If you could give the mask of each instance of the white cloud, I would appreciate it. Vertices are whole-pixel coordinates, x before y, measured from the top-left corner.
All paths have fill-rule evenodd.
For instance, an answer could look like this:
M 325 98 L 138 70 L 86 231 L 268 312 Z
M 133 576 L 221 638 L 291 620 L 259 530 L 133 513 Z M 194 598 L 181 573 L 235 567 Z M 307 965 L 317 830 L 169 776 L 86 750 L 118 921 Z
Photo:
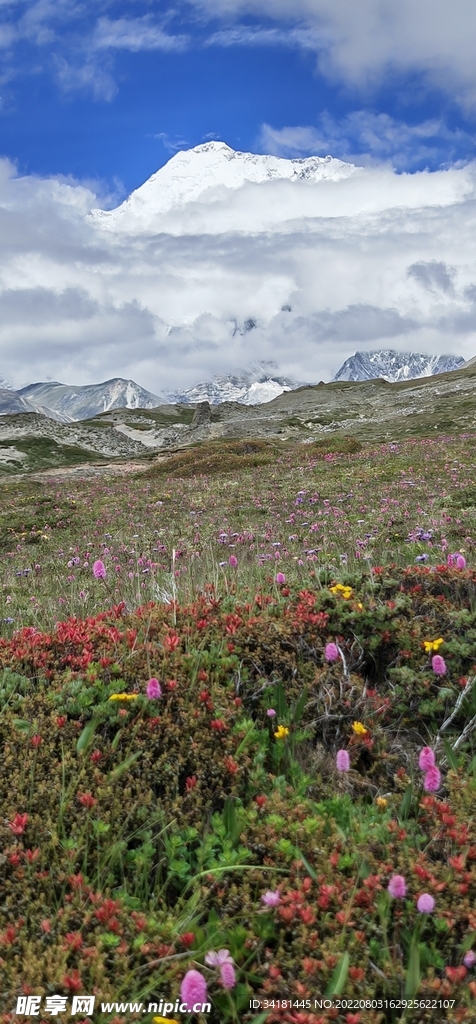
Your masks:
M 5 4 L 0 0 L 0 8 L 7 7 L 8 20 L 0 21 L 0 51 L 4 67 L 2 71 L 10 76 L 33 71 L 37 74 L 53 67 L 56 72 L 57 81 L 65 91 L 84 90 L 91 92 L 95 99 L 110 101 L 117 92 L 117 86 L 112 74 L 113 60 L 119 51 L 141 52 L 146 51 L 181 52 L 189 46 L 189 36 L 166 30 L 174 18 L 174 11 L 162 13 L 159 19 L 151 16 L 149 0 L 141 0 L 140 6 L 148 13 L 132 17 L 125 16 L 114 19 L 101 13 L 110 6 L 109 0 L 30 0 L 12 0 Z M 42 65 L 31 61 L 32 48 L 40 48 Z M 20 46 L 31 44 L 27 56 Z M 139 4 L 134 3 L 135 12 Z
M 476 105 L 476 63 L 474 59 L 476 36 L 476 7 L 473 0 L 392 0 L 297 0 L 189 0 L 198 8 L 214 18 L 222 16 L 229 24 L 245 15 L 262 16 L 281 24 L 299 28 L 306 48 L 312 46 L 318 55 L 322 71 L 351 85 L 365 88 L 384 78 L 390 70 L 406 73 L 420 72 L 431 85 L 446 90 L 464 105 Z M 241 39 L 237 34 L 236 43 L 245 42 L 246 24 Z M 257 29 L 248 29 L 251 43 Z M 232 37 L 228 34 L 228 46 Z
M 112 100 L 118 91 L 116 83 L 108 68 L 91 58 L 82 63 L 71 63 L 61 56 L 57 56 L 54 61 L 58 79 L 65 92 L 82 91 L 91 92 L 95 99 L 108 101 Z
M 187 47 L 189 40 L 186 35 L 170 35 L 163 31 L 163 28 L 153 23 L 149 16 L 134 19 L 123 17 L 114 21 L 104 16 L 98 20 L 94 36 L 93 46 L 98 49 L 124 49 L 136 52 L 143 50 L 181 51 Z
M 239 25 L 219 30 L 211 34 L 205 41 L 205 46 L 221 46 L 226 47 L 237 46 L 280 46 L 300 48 L 314 51 L 319 50 L 322 40 L 318 33 L 311 28 L 303 27 L 288 28 L 251 26 L 247 25 Z
M 182 150 L 188 147 L 188 141 L 177 135 L 173 140 L 168 133 L 160 132 L 153 137 L 160 139 L 164 147 L 169 154 L 172 155 L 181 150 Z
M 11 25 L 5 24 L 0 24 L 0 48 L 5 48 L 10 47 L 16 35 L 15 29 Z
M 413 125 L 398 120 L 385 113 L 377 113 L 367 110 L 356 110 L 346 115 L 339 120 L 324 112 L 318 117 L 316 126 L 287 126 L 278 130 L 267 124 L 262 126 L 258 142 L 260 149 L 264 152 L 286 157 L 300 157 L 312 154 L 324 155 L 331 153 L 335 156 L 360 164 L 378 163 L 388 159 L 396 169 L 413 169 L 422 165 L 450 164 L 457 153 L 460 160 L 475 154 L 476 137 L 459 129 L 450 130 L 442 120 L 435 118 Z
M 19 386 L 28 380 L 55 379 L 81 384 L 118 375 L 131 377 L 154 391 L 181 386 L 259 359 L 275 359 L 282 370 L 304 380 L 329 379 L 354 350 L 389 347 L 433 353 L 452 352 L 469 358 L 476 352 L 476 166 L 432 173 L 396 174 L 387 166 L 363 168 L 346 179 L 322 182 L 270 180 L 234 188 L 210 188 L 197 199 L 172 208 L 144 230 L 121 232 L 100 229 L 87 215 L 99 202 L 91 187 L 59 179 L 19 178 L 9 161 L 0 161 L 0 374 Z M 257 323 L 253 330 L 235 329 L 250 317 Z

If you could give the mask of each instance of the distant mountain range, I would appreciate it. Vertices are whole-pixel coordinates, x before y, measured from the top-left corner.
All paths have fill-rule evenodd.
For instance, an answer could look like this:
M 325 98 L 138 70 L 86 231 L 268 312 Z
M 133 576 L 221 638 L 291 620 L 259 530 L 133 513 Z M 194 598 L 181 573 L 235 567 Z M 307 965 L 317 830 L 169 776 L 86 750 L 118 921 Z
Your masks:
M 166 405 L 194 405 L 207 401 L 212 407 L 228 401 L 249 406 L 266 404 L 286 392 L 310 385 L 279 374 L 277 365 L 270 361 L 253 365 L 247 370 L 218 376 L 187 389 L 159 394 L 152 393 L 131 380 L 116 378 L 101 383 L 81 386 L 68 385 L 57 382 L 42 382 L 30 384 L 16 391 L 8 387 L 5 381 L 0 380 L 0 415 L 24 413 L 39 413 L 61 423 L 70 423 L 89 419 L 115 409 L 151 409 Z M 346 360 L 333 379 L 335 381 L 363 381 L 380 378 L 393 383 L 453 371 L 464 365 L 472 365 L 474 359 L 465 364 L 462 357 L 446 355 L 430 356 L 418 353 L 403 353 L 391 350 L 381 350 L 376 352 L 357 352 Z
M 420 378 L 448 372 L 458 369 L 465 363 L 462 357 L 449 355 L 431 356 L 419 353 L 405 352 L 400 352 L 392 350 L 381 350 L 373 352 L 356 352 L 353 356 L 346 360 L 333 379 L 335 381 L 362 381 L 372 379 L 381 378 L 393 383 L 406 380 Z
M 81 386 L 74 386 L 53 382 L 34 383 L 9 394 L 17 396 L 35 406 L 34 411 L 39 411 L 39 407 L 50 412 L 54 418 L 64 422 L 78 421 L 94 417 L 99 414 L 116 408 L 145 409 L 155 408 L 166 401 L 165 397 L 153 394 L 131 380 L 125 380 L 121 378 L 114 378 L 103 383 Z

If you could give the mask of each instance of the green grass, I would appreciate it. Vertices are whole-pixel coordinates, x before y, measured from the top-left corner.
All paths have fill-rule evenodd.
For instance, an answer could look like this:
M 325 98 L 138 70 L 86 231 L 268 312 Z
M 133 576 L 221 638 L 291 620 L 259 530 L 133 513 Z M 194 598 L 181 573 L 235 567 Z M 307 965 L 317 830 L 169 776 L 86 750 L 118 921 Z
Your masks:
M 45 469 L 67 467 L 89 462 L 101 463 L 105 461 L 100 455 L 78 446 L 59 443 L 52 439 L 44 437 L 21 437 L 10 441 L 4 439 L 1 443 L 2 449 L 11 449 L 22 452 L 25 457 L 20 460 L 14 456 L 10 462 L 0 462 L 0 473 L 34 472 Z

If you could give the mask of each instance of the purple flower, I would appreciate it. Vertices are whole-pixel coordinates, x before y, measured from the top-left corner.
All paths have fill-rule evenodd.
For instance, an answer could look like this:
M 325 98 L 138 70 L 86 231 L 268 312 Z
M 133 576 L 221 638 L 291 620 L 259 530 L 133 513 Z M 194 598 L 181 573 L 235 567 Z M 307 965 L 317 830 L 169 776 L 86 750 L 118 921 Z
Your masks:
M 445 675 L 447 671 L 447 667 L 445 662 L 442 656 L 437 654 L 432 657 L 432 668 L 436 675 Z
M 350 760 L 348 752 L 344 749 L 340 749 L 337 753 L 336 758 L 336 767 L 339 772 L 344 772 L 349 770 L 350 766 Z
M 261 898 L 261 902 L 263 902 L 266 906 L 273 907 L 277 906 L 281 903 L 281 899 L 279 890 L 273 891 L 267 890 Z
M 392 876 L 388 885 L 388 891 L 392 897 L 397 898 L 403 898 L 406 894 L 406 882 L 403 876 L 397 874 Z
M 205 978 L 196 970 L 192 969 L 187 972 L 182 981 L 181 988 L 181 1002 L 186 1005 L 188 1012 L 193 1012 L 194 1005 L 207 1002 L 207 986 Z
M 473 967 L 476 962 L 476 955 L 473 950 L 469 950 L 464 956 L 463 961 L 466 967 L 470 969 Z
M 435 901 L 433 897 L 427 893 L 423 893 L 419 898 L 417 902 L 417 908 L 420 913 L 432 913 L 435 907 Z
M 280 584 L 285 584 L 286 580 L 286 577 L 284 573 L 280 572 L 279 571 L 276 575 L 276 583 L 282 585 Z
M 420 751 L 419 758 L 419 769 L 426 772 L 430 769 L 435 768 L 435 755 L 433 751 L 430 747 L 426 746 Z
M 429 558 L 429 554 L 427 553 L 423 553 L 423 554 L 416 556 L 415 561 L 418 562 L 424 562 L 428 560 Z
M 238 565 L 238 561 L 235 555 L 230 555 L 229 560 L 229 564 L 231 568 L 236 568 Z
M 328 662 L 332 662 L 336 661 L 339 657 L 339 653 L 336 643 L 331 642 L 326 645 L 325 650 L 325 657 Z
M 93 565 L 93 574 L 96 579 L 105 579 L 106 575 L 106 569 L 104 563 L 100 560 L 96 560 Z
M 160 684 L 158 680 L 154 677 L 149 679 L 146 689 L 147 697 L 150 699 L 157 699 L 162 696 L 162 692 Z
M 276 716 L 276 712 L 275 709 L 271 708 L 270 707 L 267 711 L 267 715 L 269 718 L 273 718 Z
M 441 784 L 441 774 L 439 770 L 436 766 L 432 766 L 434 767 L 429 768 L 425 775 L 424 780 L 424 789 L 428 792 L 436 792 L 439 788 Z

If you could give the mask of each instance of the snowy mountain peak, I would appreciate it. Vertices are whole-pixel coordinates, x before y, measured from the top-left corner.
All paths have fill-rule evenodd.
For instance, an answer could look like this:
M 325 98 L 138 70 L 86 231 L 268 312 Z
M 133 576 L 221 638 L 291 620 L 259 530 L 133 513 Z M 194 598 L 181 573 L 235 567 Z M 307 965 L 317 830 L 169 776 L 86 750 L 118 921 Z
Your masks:
M 117 208 L 111 211 L 94 210 L 90 216 L 98 226 L 113 230 L 132 231 L 157 230 L 160 225 L 160 217 L 174 209 L 181 208 L 203 196 L 205 192 L 217 189 L 239 189 L 245 182 L 260 183 L 272 180 L 285 180 L 315 183 L 326 180 L 339 180 L 359 172 L 360 168 L 329 156 L 293 159 L 236 151 L 223 142 L 212 141 L 187 150 L 178 152 Z
M 247 370 L 242 371 L 238 370 L 232 374 L 214 376 L 211 381 L 202 382 L 193 387 L 180 392 L 171 393 L 168 397 L 169 402 L 173 403 L 194 404 L 206 401 L 211 405 L 215 405 L 225 402 L 235 402 L 245 405 L 256 405 L 269 402 L 284 392 L 297 389 L 303 385 L 292 378 L 279 376 L 276 372 L 278 368 L 274 362 L 267 361 L 252 366 Z
M 457 369 L 463 365 L 464 361 L 462 357 L 450 355 L 431 356 L 420 353 L 402 352 L 391 350 L 381 350 L 373 352 L 357 352 L 345 361 L 333 379 L 335 381 L 362 381 L 371 379 L 380 378 L 392 383 L 405 380 L 414 379 L 447 372 Z

